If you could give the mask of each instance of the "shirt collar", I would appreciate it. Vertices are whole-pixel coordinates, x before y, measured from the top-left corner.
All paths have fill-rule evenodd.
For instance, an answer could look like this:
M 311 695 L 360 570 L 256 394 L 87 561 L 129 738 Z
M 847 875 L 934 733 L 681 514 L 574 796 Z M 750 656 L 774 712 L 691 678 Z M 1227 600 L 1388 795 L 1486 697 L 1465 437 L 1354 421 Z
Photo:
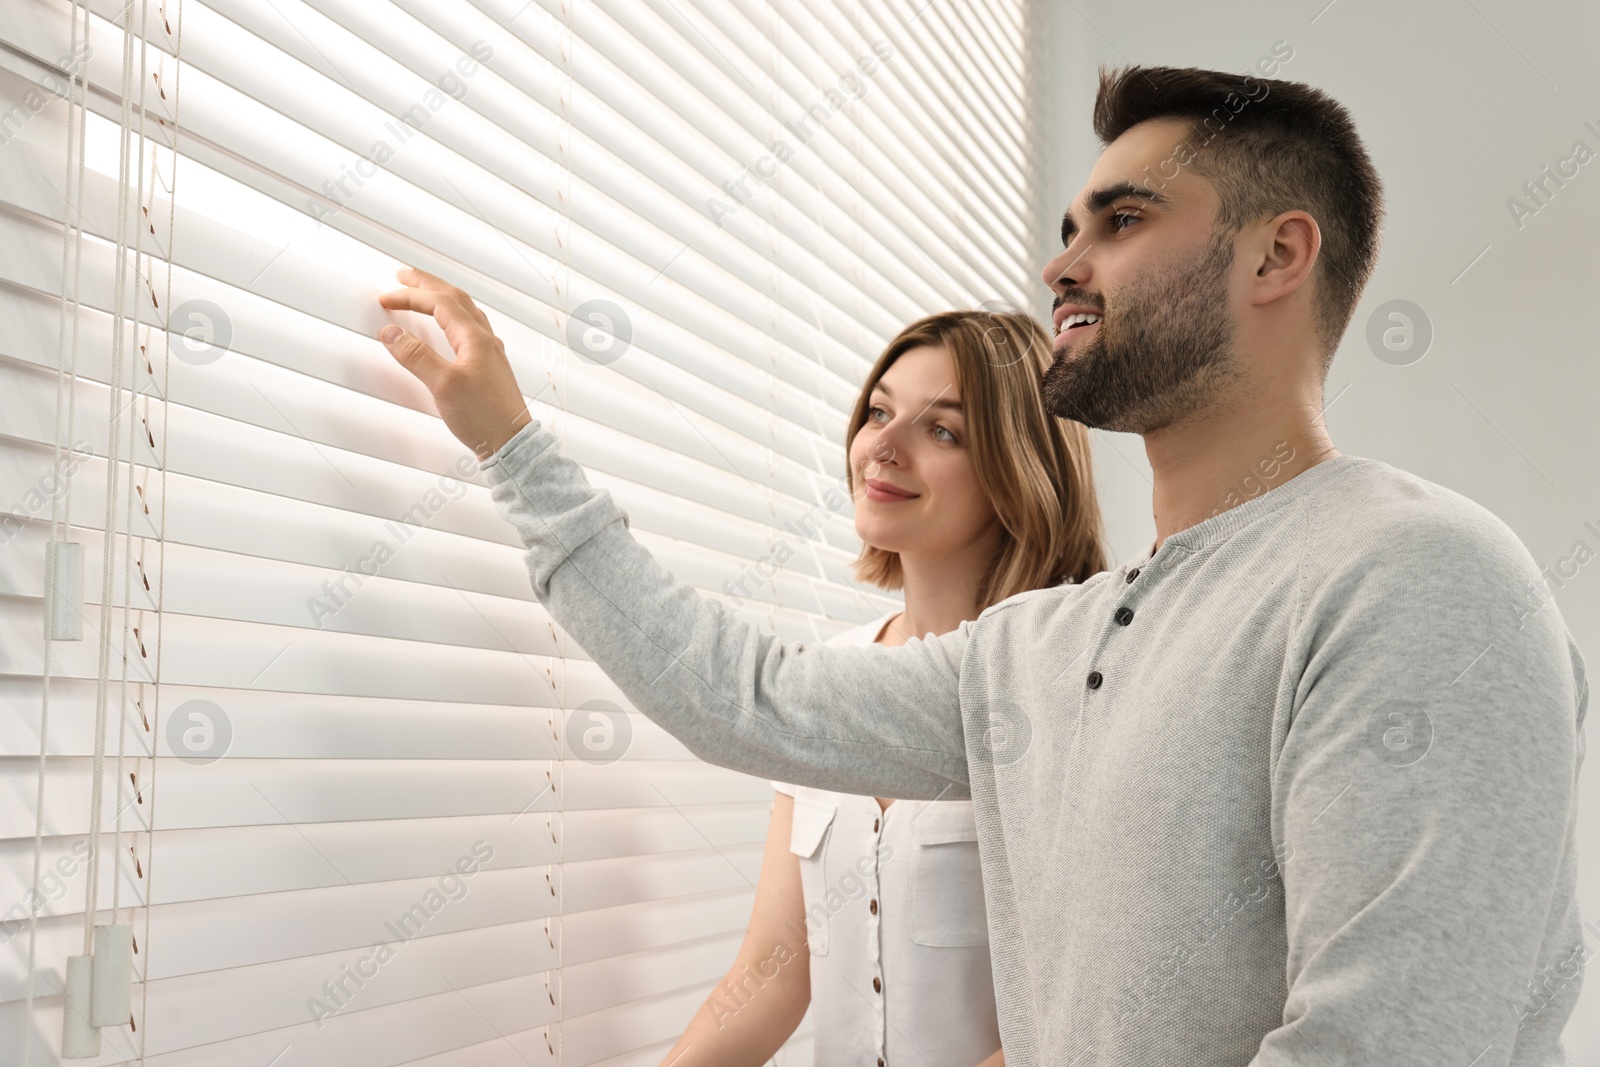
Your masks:
M 1157 552 L 1153 542 L 1125 564 L 1125 568 L 1145 567 L 1159 556 L 1164 561 L 1173 557 L 1186 558 L 1226 540 L 1260 519 L 1300 499 L 1348 471 L 1373 461 L 1358 456 L 1342 455 L 1319 463 L 1260 495 L 1169 536 Z

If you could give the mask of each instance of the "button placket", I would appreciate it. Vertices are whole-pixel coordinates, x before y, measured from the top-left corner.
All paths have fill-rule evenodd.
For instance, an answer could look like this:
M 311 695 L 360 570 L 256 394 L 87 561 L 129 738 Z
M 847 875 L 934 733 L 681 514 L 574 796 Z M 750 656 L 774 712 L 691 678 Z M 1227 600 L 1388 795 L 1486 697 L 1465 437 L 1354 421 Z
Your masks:
M 879 916 L 879 856 L 881 851 L 883 834 L 882 830 L 886 809 L 873 819 L 871 844 L 872 862 L 868 885 L 868 906 L 869 914 L 868 927 L 871 934 L 872 951 L 875 966 L 881 965 L 881 922 Z
M 882 950 L 882 924 L 878 900 L 880 896 L 880 856 L 888 809 L 881 809 L 872 822 L 871 850 L 872 860 L 868 877 L 868 928 L 873 987 L 880 994 L 875 1005 L 876 1036 L 876 1048 L 879 1064 L 883 1063 L 886 1050 L 886 1014 L 881 996 Z M 874 799 L 870 802 L 876 805 L 878 801 Z
M 1118 607 L 1113 615 L 1114 622 L 1120 626 L 1125 627 L 1129 626 L 1135 617 L 1135 612 L 1133 608 L 1125 604 Z M 1091 691 L 1098 690 L 1104 682 L 1104 675 L 1098 670 L 1093 670 L 1086 675 L 1085 682 L 1086 688 Z M 1125 574 L 1125 584 L 1132 584 L 1141 575 L 1141 568 L 1136 566 L 1129 569 Z

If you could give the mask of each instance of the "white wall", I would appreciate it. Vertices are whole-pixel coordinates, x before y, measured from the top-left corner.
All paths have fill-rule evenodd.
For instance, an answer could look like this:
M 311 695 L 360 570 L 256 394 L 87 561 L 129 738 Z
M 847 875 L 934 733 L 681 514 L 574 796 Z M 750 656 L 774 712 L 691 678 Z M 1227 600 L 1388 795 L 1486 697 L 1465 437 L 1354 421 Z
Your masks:
M 1160 64 L 1242 71 L 1284 40 L 1295 53 L 1278 77 L 1319 85 L 1349 107 L 1385 182 L 1388 212 L 1380 261 L 1329 375 L 1327 425 L 1340 451 L 1382 460 L 1480 501 L 1513 528 L 1541 567 L 1558 564 L 1581 540 L 1600 553 L 1600 540 L 1584 523 L 1600 528 L 1600 416 L 1600 320 L 1595 313 L 1600 267 L 1600 157 L 1586 165 L 1518 228 L 1506 201 L 1582 142 L 1600 156 L 1600 7 L 1591 0 L 1554 0 L 1526 10 L 1504 0 L 1411 4 L 1351 0 L 1164 2 L 1129 12 L 1105 0 L 1051 0 L 1046 75 L 1050 80 L 1049 182 L 1056 219 L 1081 187 L 1099 151 L 1089 123 L 1099 64 Z M 1113 554 L 1119 562 L 1153 538 L 1148 464 L 1137 436 L 1095 432 L 1096 466 Z M 1380 361 L 1366 342 L 1366 322 L 1378 306 L 1395 298 L 1415 302 L 1433 323 L 1434 340 L 1422 359 L 1402 367 Z M 1590 756 L 1580 799 L 1580 892 L 1590 953 L 1600 951 L 1600 761 Z M 1600 675 L 1600 562 L 1592 562 L 1555 592 L 1555 602 L 1584 653 L 1592 679 Z M 1600 966 L 1591 963 L 1588 985 L 1567 1032 L 1571 1063 L 1600 1065 Z M 1040 252 L 1060 244 L 1048 216 Z

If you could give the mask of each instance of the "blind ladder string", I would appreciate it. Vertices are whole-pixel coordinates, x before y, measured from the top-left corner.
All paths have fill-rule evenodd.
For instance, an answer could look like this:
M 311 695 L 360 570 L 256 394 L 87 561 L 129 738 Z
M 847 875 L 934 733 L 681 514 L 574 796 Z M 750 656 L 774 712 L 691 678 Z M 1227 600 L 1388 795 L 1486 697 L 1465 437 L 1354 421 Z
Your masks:
M 118 922 L 120 907 L 120 890 L 123 879 L 122 856 L 124 768 L 126 755 L 127 705 L 131 618 L 133 613 L 131 576 L 134 566 L 133 550 L 136 437 L 137 412 L 135 408 L 143 391 L 138 387 L 140 360 L 133 358 L 129 377 L 130 393 L 128 427 L 128 487 L 125 494 L 123 619 L 117 755 L 114 779 L 116 783 L 113 847 L 112 923 Z M 146 119 L 149 78 L 148 58 L 149 0 L 141 0 L 138 151 L 136 201 L 139 210 L 134 213 L 135 241 L 133 284 L 137 287 L 142 279 L 147 281 L 146 292 L 141 290 L 135 300 L 133 332 L 130 355 L 137 354 L 140 331 L 144 330 L 146 360 L 148 356 L 149 329 L 143 322 L 143 305 L 147 297 L 154 303 L 154 285 L 140 269 L 143 255 L 143 236 L 148 224 L 145 175 Z M 135 780 L 132 784 L 136 798 L 143 798 Z M 143 652 L 143 636 L 134 636 Z M 152 176 L 150 193 L 153 200 L 155 182 Z M 153 150 L 150 163 L 154 166 Z
M 150 805 L 146 818 L 148 849 L 145 866 L 144 936 L 144 979 L 141 984 L 139 1055 L 142 1065 L 146 1054 L 148 999 L 150 904 L 153 892 L 155 807 L 159 794 L 156 787 L 159 762 L 153 758 L 160 736 L 160 719 L 162 636 L 164 626 L 165 530 L 169 444 L 172 282 L 177 192 L 179 121 L 180 116 L 183 26 L 183 0 L 178 0 L 173 60 L 174 77 L 171 101 L 172 122 L 170 129 L 171 172 L 165 256 L 167 270 L 164 296 L 166 325 L 163 329 L 163 372 L 161 382 L 162 441 L 159 468 L 161 484 L 156 599 L 155 667 L 150 722 L 151 746 Z M 174 32 L 165 17 L 163 4 L 163 24 L 169 34 Z

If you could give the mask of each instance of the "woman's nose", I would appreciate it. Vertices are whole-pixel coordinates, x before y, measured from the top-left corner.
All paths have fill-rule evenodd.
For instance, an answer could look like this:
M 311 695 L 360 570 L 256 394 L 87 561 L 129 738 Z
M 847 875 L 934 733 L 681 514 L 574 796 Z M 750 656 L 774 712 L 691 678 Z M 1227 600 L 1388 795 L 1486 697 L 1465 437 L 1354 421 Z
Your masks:
M 888 423 L 880 426 L 868 452 L 868 463 L 875 462 L 882 465 L 896 464 L 902 447 L 904 429 L 901 419 L 898 415 Z

